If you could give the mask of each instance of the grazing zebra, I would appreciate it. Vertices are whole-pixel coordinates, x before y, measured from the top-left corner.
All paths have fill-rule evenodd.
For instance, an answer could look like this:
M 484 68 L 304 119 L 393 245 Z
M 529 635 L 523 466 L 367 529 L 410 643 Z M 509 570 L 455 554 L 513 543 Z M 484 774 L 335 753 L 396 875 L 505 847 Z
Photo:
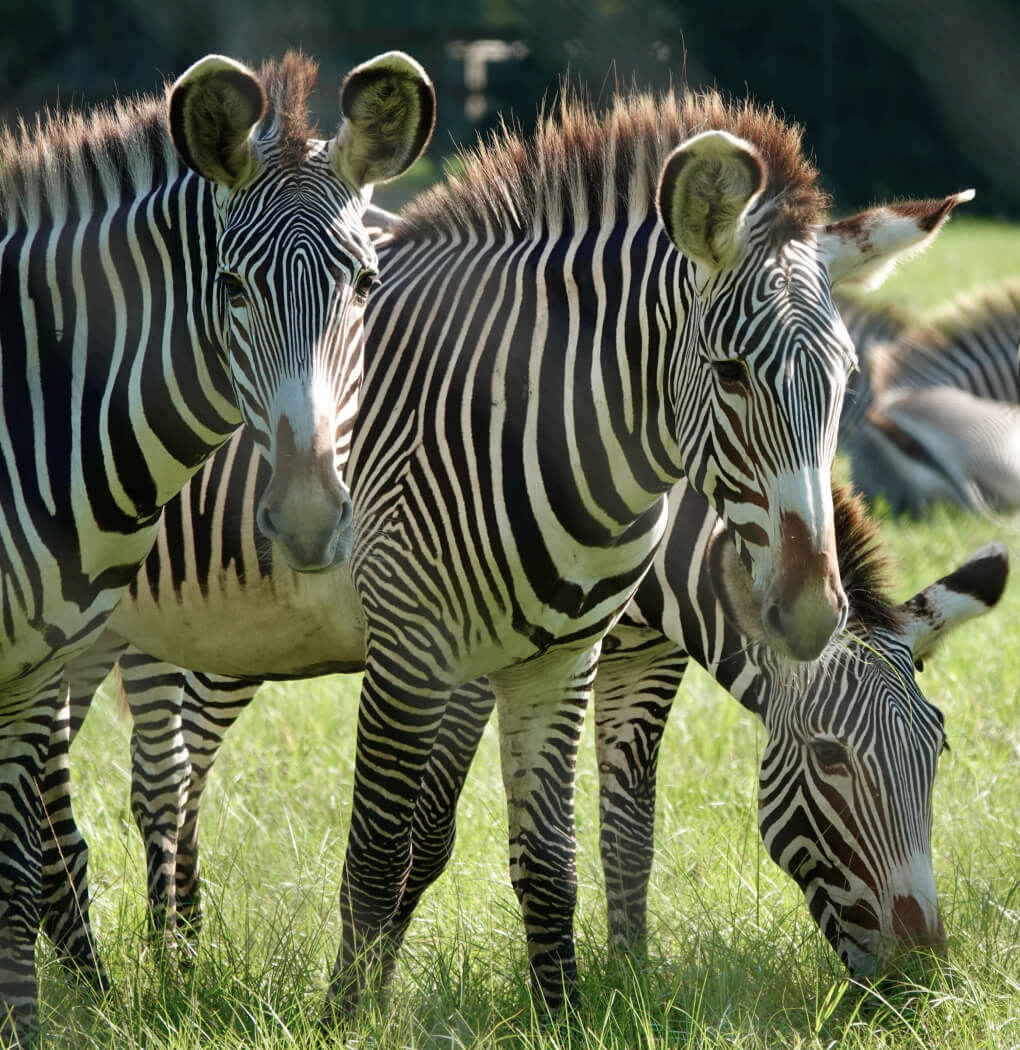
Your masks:
M 988 610 L 1000 598 L 1008 569 L 1004 547 L 994 545 L 901 606 L 886 598 L 875 529 L 845 488 L 834 495 L 841 577 L 851 601 L 848 626 L 818 662 L 800 668 L 755 642 L 762 634 L 746 575 L 713 510 L 683 481 L 670 492 L 668 532 L 632 603 L 604 641 L 595 687 L 596 746 L 600 781 L 601 840 L 612 948 L 644 952 L 658 749 L 665 723 L 689 660 L 697 661 L 766 726 L 769 736 L 760 771 L 759 826 L 771 858 L 802 887 L 812 915 L 845 965 L 856 975 L 871 974 L 904 946 L 941 946 L 945 938 L 937 904 L 930 849 L 931 789 L 944 737 L 942 714 L 924 698 L 914 681 L 914 667 L 954 625 Z M 154 928 L 197 936 L 201 916 L 198 870 L 198 819 L 201 796 L 221 741 L 259 687 L 256 682 L 183 671 L 112 639 L 113 651 L 97 651 L 71 684 L 79 719 L 119 649 L 121 683 L 134 718 L 132 807 L 145 840 Z M 456 802 L 495 699 L 483 684 L 458 689 L 443 717 L 416 806 L 413 863 L 391 936 L 391 964 L 419 897 L 444 868 L 453 850 Z
M 346 463 L 362 371 L 363 309 L 378 263 L 361 219 L 371 182 L 395 176 L 416 158 L 431 133 L 435 105 L 430 81 L 413 59 L 393 51 L 353 70 L 341 89 L 342 124 L 331 141 L 309 138 L 306 100 L 315 78 L 315 64 L 295 53 L 256 72 L 226 57 L 209 55 L 184 72 L 163 99 L 133 98 L 91 115 L 54 115 L 0 135 L 0 601 L 0 1042 L 35 1038 L 37 1011 L 33 953 L 39 922 L 41 885 L 52 859 L 42 855 L 40 785 L 64 664 L 92 643 L 154 542 L 161 508 L 243 420 L 249 424 L 273 470 L 257 510 L 260 524 L 294 569 L 317 570 L 346 560 L 353 541 L 350 495 L 338 472 Z M 63 944 L 63 948 L 103 980 L 86 944 Z
M 828 293 L 830 282 L 882 269 L 894 254 L 931 238 L 961 197 L 881 208 L 824 228 L 816 176 L 802 157 L 798 132 L 766 110 L 709 95 L 623 96 L 604 115 L 569 97 L 527 143 L 506 129 L 464 159 L 463 173 L 414 204 L 380 252 L 387 282 L 368 307 L 365 385 L 348 469 L 359 517 L 350 573 L 310 579 L 263 567 L 249 509 L 257 468 L 237 441 L 175 507 L 115 629 L 146 651 L 161 654 L 160 634 L 178 644 L 176 609 L 197 629 L 172 657 L 177 664 L 259 678 L 365 667 L 350 840 L 341 893 L 344 936 L 330 998 L 352 1007 L 406 884 L 418 785 L 452 690 L 486 673 L 499 700 L 510 809 L 512 878 L 523 908 L 536 987 L 553 1008 L 574 985 L 572 786 L 578 732 L 601 638 L 625 607 L 651 560 L 666 524 L 664 493 L 685 472 L 729 521 L 751 571 L 769 642 L 798 657 L 815 656 L 846 615 L 834 548 L 829 473 L 851 346 Z
M 1020 376 L 1017 371 L 1017 344 L 1020 337 L 1020 279 L 1013 278 L 957 299 L 932 316 L 906 328 L 889 341 L 873 345 L 861 369 L 870 376 L 870 392 L 856 401 L 856 425 L 841 429 L 841 443 L 850 455 L 854 480 L 869 499 L 885 498 L 895 512 L 917 513 L 935 502 L 946 501 L 983 513 L 1020 509 Z

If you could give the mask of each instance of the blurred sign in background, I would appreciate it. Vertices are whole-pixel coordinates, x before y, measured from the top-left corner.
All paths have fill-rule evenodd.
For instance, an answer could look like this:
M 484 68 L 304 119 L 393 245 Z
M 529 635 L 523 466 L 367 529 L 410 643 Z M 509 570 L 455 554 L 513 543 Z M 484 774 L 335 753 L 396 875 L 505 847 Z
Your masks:
M 0 117 L 6 124 L 50 106 L 87 105 L 140 90 L 153 91 L 205 53 L 216 51 L 254 63 L 298 46 L 320 61 L 320 85 L 313 102 L 323 133 L 337 123 L 337 88 L 346 69 L 382 50 L 402 48 L 421 60 L 436 83 L 440 104 L 437 132 L 427 158 L 407 180 L 377 193 L 377 201 L 392 208 L 440 175 L 445 158 L 505 116 L 529 128 L 543 99 L 551 99 L 564 72 L 583 84 L 594 98 L 607 98 L 615 83 L 660 87 L 686 80 L 694 88 L 716 85 L 730 94 L 751 94 L 801 123 L 839 212 L 897 196 L 939 195 L 973 185 L 979 196 L 967 211 L 1020 220 L 1020 5 L 1014 0 L 679 0 L 180 0 L 165 4 L 142 0 L 0 0 L 4 31 L 0 40 Z

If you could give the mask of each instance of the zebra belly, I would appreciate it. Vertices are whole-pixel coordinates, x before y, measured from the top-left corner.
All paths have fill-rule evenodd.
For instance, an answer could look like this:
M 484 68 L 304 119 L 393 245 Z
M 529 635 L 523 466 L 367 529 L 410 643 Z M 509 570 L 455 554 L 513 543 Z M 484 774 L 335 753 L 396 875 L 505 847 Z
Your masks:
M 345 568 L 322 574 L 298 574 L 277 565 L 271 577 L 256 576 L 246 581 L 228 573 L 212 579 L 204 590 L 192 581 L 185 581 L 177 592 L 156 599 L 143 583 L 136 594 L 127 594 L 109 622 L 111 629 L 141 650 L 176 665 L 210 673 L 257 678 L 285 678 L 361 669 L 364 662 L 364 622 L 361 606 L 349 572 Z

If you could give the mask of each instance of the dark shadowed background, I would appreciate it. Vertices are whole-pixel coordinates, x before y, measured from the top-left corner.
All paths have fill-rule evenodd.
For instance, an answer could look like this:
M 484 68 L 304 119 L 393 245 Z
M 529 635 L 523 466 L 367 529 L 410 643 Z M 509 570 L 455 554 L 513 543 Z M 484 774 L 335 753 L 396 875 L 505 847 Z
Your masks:
M 337 120 L 336 90 L 346 69 L 382 50 L 402 48 L 420 59 L 436 82 L 439 99 L 438 128 L 426 162 L 399 185 L 379 190 L 375 199 L 393 208 L 437 176 L 446 157 L 504 114 L 530 126 L 542 97 L 550 97 L 567 70 L 597 98 L 606 96 L 615 81 L 659 87 L 680 80 L 774 103 L 786 116 L 800 121 L 839 212 L 897 196 L 937 196 L 972 185 L 979 195 L 967 213 L 1020 219 L 1020 4 L 1013 0 L 760 0 L 407 0 L 79 0 L 0 0 L 0 119 L 8 123 L 48 106 L 89 105 L 119 94 L 160 90 L 162 83 L 208 52 L 217 51 L 254 63 L 298 46 L 320 61 L 320 87 L 314 101 L 320 128 L 328 134 Z

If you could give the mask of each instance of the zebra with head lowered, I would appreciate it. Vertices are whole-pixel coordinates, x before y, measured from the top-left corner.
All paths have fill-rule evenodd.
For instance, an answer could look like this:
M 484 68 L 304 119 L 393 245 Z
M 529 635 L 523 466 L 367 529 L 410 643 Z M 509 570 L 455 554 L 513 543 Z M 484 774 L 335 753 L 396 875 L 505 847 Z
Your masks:
M 116 629 L 147 651 L 160 653 L 159 635 L 178 641 L 172 609 L 185 610 L 196 631 L 174 656 L 178 664 L 256 678 L 365 666 L 350 840 L 341 895 L 344 935 L 330 998 L 352 1007 L 404 895 L 419 785 L 452 689 L 486 673 L 499 699 L 510 812 L 512 877 L 524 911 L 536 988 L 553 1008 L 574 988 L 572 783 L 577 738 L 602 636 L 619 617 L 651 561 L 666 524 L 664 494 L 684 472 L 730 522 L 750 571 L 770 642 L 799 658 L 815 657 L 847 613 L 835 558 L 829 473 L 852 347 L 830 297 L 829 283 L 885 266 L 891 255 L 932 237 L 960 197 L 880 208 L 832 226 L 822 226 L 824 200 L 795 130 L 767 110 L 709 95 L 624 95 L 604 115 L 568 96 L 528 142 L 505 130 L 464 159 L 463 175 L 428 193 L 407 213 L 380 254 L 387 282 L 369 305 L 365 382 L 348 472 L 359 513 L 350 574 L 307 580 L 267 566 L 252 546 L 248 454 L 238 445 L 179 506 Z M 313 635 L 294 611 L 322 609 Z M 240 614 L 224 614 L 243 595 Z
M 868 376 L 867 387 L 854 401 L 853 420 L 841 422 L 840 445 L 850 455 L 854 481 L 869 499 L 885 498 L 895 512 L 917 513 L 937 502 L 956 504 L 980 513 L 1020 510 L 1020 377 L 1017 370 L 1017 344 L 1020 339 L 1020 279 L 1014 277 L 954 299 L 932 315 L 905 327 L 890 337 L 874 342 L 861 357 L 861 376 Z M 859 299 L 855 317 L 868 312 L 864 301 Z M 873 312 L 881 317 L 886 308 L 876 307 Z
M 340 129 L 328 142 L 312 137 L 306 111 L 316 66 L 296 53 L 257 72 L 217 54 L 197 62 L 170 87 L 165 99 L 129 99 L 92 115 L 54 115 L 0 136 L 0 776 L 0 1040 L 31 1037 L 37 1025 L 34 953 L 44 864 L 40 842 L 40 784 L 64 664 L 93 642 L 155 540 L 161 508 L 243 420 L 250 425 L 273 470 L 259 507 L 260 524 L 295 570 L 318 570 L 347 559 L 353 539 L 350 495 L 342 479 L 362 374 L 363 308 L 378 260 L 361 220 L 371 183 L 396 175 L 415 159 L 431 134 L 435 104 L 430 81 L 414 60 L 394 51 L 356 68 L 342 85 Z
M 767 727 L 768 741 L 760 769 L 759 827 L 771 858 L 801 886 L 813 917 L 847 968 L 856 975 L 873 975 L 909 948 L 945 946 L 931 859 L 931 795 L 938 757 L 946 742 L 942 716 L 915 685 L 914 668 L 955 625 L 987 611 L 1000 598 L 1008 571 L 1004 547 L 992 545 L 900 606 L 887 599 L 874 527 L 845 488 L 834 493 L 835 523 L 841 577 L 850 601 L 848 624 L 816 663 L 793 665 L 760 643 L 762 627 L 745 570 L 717 516 L 683 481 L 670 491 L 668 532 L 633 601 L 604 641 L 594 690 L 602 852 L 612 950 L 645 953 L 646 896 L 652 862 L 656 769 L 663 729 L 690 659 L 700 664 Z M 259 683 L 182 670 L 119 642 L 121 685 L 134 719 L 132 808 L 144 838 L 155 932 L 197 937 L 201 919 L 197 823 L 202 793 L 224 735 L 259 688 Z M 391 965 L 421 894 L 442 873 L 453 851 L 457 799 L 495 700 L 483 682 L 458 689 L 444 713 L 417 799 L 411 872 L 389 940 Z M 71 687 L 82 710 L 117 653 L 97 650 Z M 180 733 L 167 731 L 179 719 Z

